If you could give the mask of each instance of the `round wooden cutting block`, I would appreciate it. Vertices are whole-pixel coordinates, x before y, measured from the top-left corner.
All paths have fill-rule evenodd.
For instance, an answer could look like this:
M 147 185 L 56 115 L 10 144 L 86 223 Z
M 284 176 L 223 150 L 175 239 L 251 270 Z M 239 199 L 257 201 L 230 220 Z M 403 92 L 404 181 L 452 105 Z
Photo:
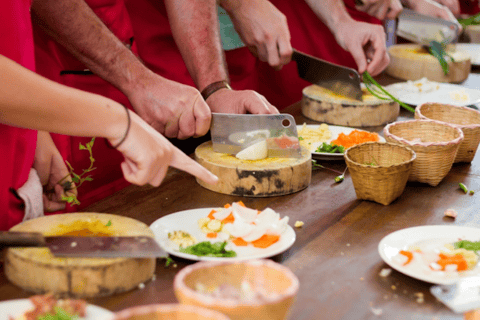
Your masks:
M 369 93 L 367 89 L 362 89 L 363 92 L 362 101 L 353 100 L 336 94 L 329 90 L 316 85 L 312 85 L 303 89 L 302 106 L 302 112 L 304 116 L 313 120 L 325 123 L 342 126 L 359 127 L 376 126 L 395 121 L 399 114 L 399 104 L 391 100 L 382 100 L 375 97 Z
M 203 166 L 219 177 L 218 184 L 213 185 L 207 184 L 197 178 L 197 182 L 202 186 L 213 191 L 225 194 L 252 197 L 264 197 L 290 194 L 304 189 L 310 184 L 311 178 L 311 152 L 302 147 L 302 158 L 268 158 L 254 161 L 250 160 L 240 160 L 232 155 L 214 152 L 210 140 L 197 147 L 195 153 L 196 160 Z
M 110 295 L 130 290 L 142 283 L 152 278 L 155 270 L 155 258 L 55 258 L 47 248 L 9 248 L 5 258 L 4 267 L 7 278 L 16 285 L 28 291 L 39 293 L 53 293 L 61 297 L 69 297 L 90 298 Z M 148 226 L 134 219 L 115 215 L 94 213 L 74 213 L 72 214 L 61 214 L 43 217 L 27 221 L 13 227 L 11 231 L 41 232 L 45 235 L 60 235 L 81 230 L 88 230 L 105 233 L 112 236 L 155 236 Z
M 471 70 L 471 59 L 467 52 L 460 51 L 455 51 L 454 46 L 448 46 L 446 50 L 449 55 L 454 59 L 454 62 L 448 62 L 449 68 L 449 73 L 445 75 L 438 60 L 419 44 L 400 44 L 389 47 L 390 62 L 386 69 L 386 73 L 394 77 L 405 80 L 418 80 L 425 77 L 430 81 L 458 83 L 464 81 L 468 76 Z

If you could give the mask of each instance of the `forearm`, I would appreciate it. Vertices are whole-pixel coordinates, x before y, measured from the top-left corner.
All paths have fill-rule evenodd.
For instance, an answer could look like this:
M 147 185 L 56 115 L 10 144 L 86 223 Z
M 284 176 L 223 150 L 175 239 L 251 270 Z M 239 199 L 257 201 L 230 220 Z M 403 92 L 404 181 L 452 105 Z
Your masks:
M 12 61 L 0 55 L 0 112 L 0 123 L 27 128 L 77 136 L 98 136 L 113 139 L 120 138 L 125 133 L 127 122 L 126 112 L 122 106 L 111 100 L 101 96 L 83 92 L 79 90 L 64 86 L 44 78 L 24 68 Z
M 135 87 L 139 77 L 149 71 L 135 56 L 103 23 L 83 0 L 33 0 L 31 11 L 33 21 L 73 55 L 88 67 L 92 71 L 128 95 Z
M 348 13 L 344 4 L 343 0 L 304 0 L 321 21 L 324 22 L 330 30 L 334 33 L 336 32 L 338 24 L 351 21 L 353 20 Z
M 188 69 L 197 87 L 200 91 L 213 82 L 228 79 L 228 74 L 220 39 L 219 29 L 219 25 L 215 0 L 165 0 L 165 3 L 173 35 Z

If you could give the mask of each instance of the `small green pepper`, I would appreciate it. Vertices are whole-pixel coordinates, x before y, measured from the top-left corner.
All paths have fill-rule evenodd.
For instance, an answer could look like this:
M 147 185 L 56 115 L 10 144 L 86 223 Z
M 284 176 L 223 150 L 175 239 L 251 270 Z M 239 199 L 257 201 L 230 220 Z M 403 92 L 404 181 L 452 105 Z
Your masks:
M 468 193 L 468 189 L 463 183 L 459 183 L 459 186 L 462 191 L 464 191 L 465 194 Z

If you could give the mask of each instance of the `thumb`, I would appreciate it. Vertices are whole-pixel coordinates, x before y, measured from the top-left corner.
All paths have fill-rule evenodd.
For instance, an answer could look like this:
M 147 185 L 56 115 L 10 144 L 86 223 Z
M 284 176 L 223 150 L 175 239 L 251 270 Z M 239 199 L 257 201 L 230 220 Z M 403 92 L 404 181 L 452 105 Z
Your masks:
M 200 179 L 205 182 L 210 184 L 214 184 L 218 182 L 218 177 L 213 174 L 205 168 L 185 154 L 177 148 L 175 147 L 173 151 L 170 165 L 176 168 L 186 172 Z

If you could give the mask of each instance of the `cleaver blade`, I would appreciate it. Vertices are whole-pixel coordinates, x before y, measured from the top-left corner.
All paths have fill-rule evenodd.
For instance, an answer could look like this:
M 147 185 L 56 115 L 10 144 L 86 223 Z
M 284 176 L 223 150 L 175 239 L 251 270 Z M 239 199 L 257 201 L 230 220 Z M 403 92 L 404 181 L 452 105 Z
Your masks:
M 235 155 L 242 150 L 254 144 L 263 140 L 267 140 L 268 152 L 268 157 L 301 158 L 301 148 L 299 142 L 296 124 L 293 116 L 286 114 L 252 115 L 254 114 L 234 114 L 212 113 L 211 133 L 213 149 L 215 152 L 231 154 Z

